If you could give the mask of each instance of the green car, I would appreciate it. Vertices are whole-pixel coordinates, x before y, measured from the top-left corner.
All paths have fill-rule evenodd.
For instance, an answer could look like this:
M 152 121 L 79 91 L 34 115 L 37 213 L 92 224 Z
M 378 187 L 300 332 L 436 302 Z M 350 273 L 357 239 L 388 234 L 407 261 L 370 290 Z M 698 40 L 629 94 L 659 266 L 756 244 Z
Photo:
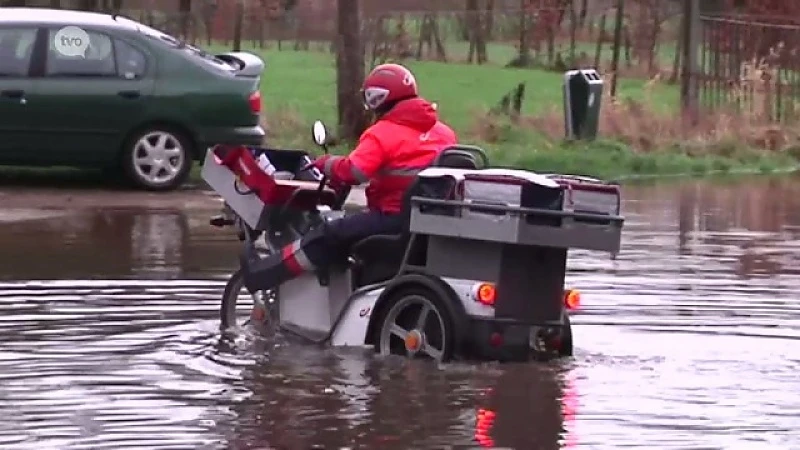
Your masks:
M 264 67 L 263 59 L 248 53 L 230 53 L 214 56 L 163 33 L 127 18 L 105 14 L 34 8 L 0 8 L 0 165 L 31 166 L 63 166 L 117 169 L 141 188 L 158 191 L 174 189 L 187 179 L 193 162 L 202 158 L 207 148 L 217 144 L 261 145 L 265 133 L 259 122 L 261 110 L 259 83 Z

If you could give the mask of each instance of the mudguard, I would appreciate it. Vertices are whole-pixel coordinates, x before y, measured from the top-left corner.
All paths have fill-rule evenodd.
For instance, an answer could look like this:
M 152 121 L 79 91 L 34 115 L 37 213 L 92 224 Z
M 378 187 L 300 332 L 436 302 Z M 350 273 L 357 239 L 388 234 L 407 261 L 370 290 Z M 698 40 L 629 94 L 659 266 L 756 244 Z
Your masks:
M 368 331 L 371 324 L 371 318 L 381 295 L 385 288 L 377 284 L 377 286 L 367 286 L 353 293 L 334 329 L 330 337 L 330 344 L 333 346 L 364 346 L 368 338 Z

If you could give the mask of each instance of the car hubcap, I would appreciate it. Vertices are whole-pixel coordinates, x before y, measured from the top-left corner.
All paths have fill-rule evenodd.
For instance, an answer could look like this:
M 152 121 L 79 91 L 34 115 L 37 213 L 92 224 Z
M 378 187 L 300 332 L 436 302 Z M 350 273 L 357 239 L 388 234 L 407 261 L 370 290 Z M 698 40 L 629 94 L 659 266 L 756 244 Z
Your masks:
M 381 354 L 403 354 L 409 357 L 424 356 L 440 362 L 444 357 L 446 337 L 446 331 L 443 319 L 435 306 L 427 299 L 421 296 L 409 296 L 398 301 L 390 310 L 382 326 L 380 340 L 380 348 Z
M 174 136 L 166 132 L 159 131 L 148 133 L 135 143 L 133 155 L 134 169 L 140 178 L 152 184 L 163 184 L 171 181 L 178 176 L 184 164 L 184 150 L 179 140 Z

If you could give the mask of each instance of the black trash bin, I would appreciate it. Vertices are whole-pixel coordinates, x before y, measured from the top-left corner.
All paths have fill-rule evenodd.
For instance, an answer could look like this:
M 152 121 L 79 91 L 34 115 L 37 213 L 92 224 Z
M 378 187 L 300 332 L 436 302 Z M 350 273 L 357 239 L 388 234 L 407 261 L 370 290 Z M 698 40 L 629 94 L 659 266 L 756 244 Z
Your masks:
M 599 125 L 599 119 L 604 82 L 596 70 L 592 69 L 570 70 L 564 74 L 564 102 L 566 139 L 593 139 L 597 137 Z

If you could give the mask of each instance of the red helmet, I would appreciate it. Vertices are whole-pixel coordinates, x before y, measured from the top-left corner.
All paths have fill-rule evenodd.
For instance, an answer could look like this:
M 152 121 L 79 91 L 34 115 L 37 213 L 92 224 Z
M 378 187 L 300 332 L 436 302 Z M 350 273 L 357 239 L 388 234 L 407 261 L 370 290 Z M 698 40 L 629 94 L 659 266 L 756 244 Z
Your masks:
M 369 110 L 375 110 L 379 108 L 383 105 L 390 104 L 397 101 L 418 96 L 418 91 L 416 81 L 414 76 L 410 70 L 403 66 L 398 64 L 381 64 L 374 68 L 366 78 L 361 91 L 365 108 Z

